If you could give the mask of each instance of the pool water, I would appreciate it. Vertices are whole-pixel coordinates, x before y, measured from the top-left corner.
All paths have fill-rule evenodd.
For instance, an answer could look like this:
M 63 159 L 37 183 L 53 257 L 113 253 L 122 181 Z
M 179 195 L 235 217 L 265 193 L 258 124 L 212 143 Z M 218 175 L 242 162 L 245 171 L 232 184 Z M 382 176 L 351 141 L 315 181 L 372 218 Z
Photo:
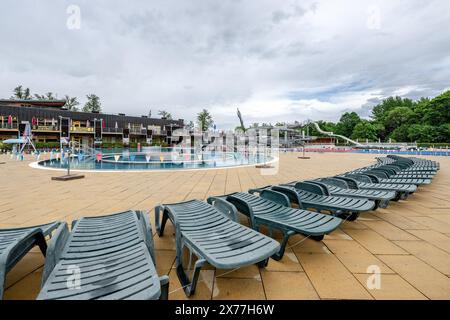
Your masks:
M 160 151 L 140 152 L 125 150 L 118 152 L 120 150 L 103 150 L 95 155 L 87 156 L 81 153 L 72 155 L 70 159 L 70 169 L 82 171 L 101 170 L 115 171 L 138 170 L 175 170 L 217 168 L 252 165 L 273 161 L 274 157 L 258 153 L 253 154 L 234 152 L 200 152 L 196 153 L 175 151 L 168 149 L 161 149 Z M 52 157 L 52 159 L 39 161 L 37 167 L 53 169 L 67 169 L 69 162 L 67 157 L 63 160 Z

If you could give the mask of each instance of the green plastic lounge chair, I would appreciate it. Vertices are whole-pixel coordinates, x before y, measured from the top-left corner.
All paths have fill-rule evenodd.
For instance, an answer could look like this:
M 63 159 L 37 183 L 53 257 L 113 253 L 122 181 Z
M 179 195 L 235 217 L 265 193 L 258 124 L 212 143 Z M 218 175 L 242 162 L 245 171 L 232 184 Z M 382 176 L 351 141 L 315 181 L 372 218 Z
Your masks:
M 385 165 L 375 166 L 371 168 L 376 169 L 386 170 L 389 172 L 391 172 L 397 176 L 402 176 L 406 178 L 408 177 L 415 178 L 423 178 L 427 179 L 427 178 L 431 179 L 436 175 L 436 171 L 422 171 L 403 169 L 399 166 L 395 164 L 388 164 L 390 165 Z
M 219 199 L 226 200 L 232 204 L 242 213 L 249 218 L 252 228 L 259 231 L 260 226 L 265 226 L 269 228 L 270 236 L 272 236 L 272 230 L 278 230 L 282 232 L 283 238 L 279 252 L 278 252 L 271 257 L 276 260 L 280 260 L 283 256 L 289 237 L 295 234 L 300 234 L 308 236 L 317 241 L 322 240 L 325 234 L 329 234 L 333 231 L 342 223 L 342 219 L 330 215 L 298 209 L 291 208 L 289 200 L 287 196 L 281 193 L 266 189 L 261 191 L 259 197 L 248 193 L 237 192 L 222 196 L 208 198 L 208 203 L 213 203 Z
M 347 197 L 339 197 L 327 195 L 326 190 L 316 184 L 304 182 L 298 182 L 293 185 L 289 185 L 269 186 L 261 188 L 248 190 L 251 193 L 260 192 L 265 189 L 270 189 L 284 194 L 289 198 L 290 202 L 297 204 L 301 209 L 314 209 L 319 212 L 326 211 L 330 212 L 334 215 L 350 221 L 356 220 L 361 212 L 369 211 L 375 209 L 375 202 L 367 199 L 358 199 Z
M 359 189 L 356 185 L 356 189 L 351 189 L 346 181 L 344 181 L 334 178 L 321 178 L 307 182 L 315 183 L 321 186 L 326 190 L 328 194 L 333 196 L 350 197 L 363 199 L 367 199 L 371 200 L 375 202 L 375 207 L 385 208 L 389 205 L 389 201 L 396 198 L 396 191 L 375 190 L 365 189 Z
M 0 301 L 3 297 L 6 274 L 31 250 L 36 244 L 40 249 L 44 256 L 46 255 L 47 245 L 45 239 L 46 236 L 51 236 L 52 231 L 56 229 L 60 224 L 60 221 L 48 224 L 24 228 L 4 229 L 0 229 Z
M 394 191 L 398 193 L 394 201 L 400 200 L 405 200 L 410 194 L 414 193 L 417 189 L 417 185 L 411 185 L 391 183 L 379 183 L 378 177 L 368 174 L 348 174 L 340 176 L 335 176 L 334 178 L 346 181 L 349 184 L 350 188 L 354 188 L 374 190 L 385 190 Z
M 377 173 L 379 172 L 383 173 L 390 179 L 408 179 L 427 180 L 430 182 L 434 175 L 427 172 L 406 173 L 401 171 L 401 169 L 394 166 L 373 166 L 369 167 L 358 169 L 351 172 L 357 172 L 361 173 L 366 172 L 372 173 L 373 172 Z M 424 182 L 420 184 L 427 184 Z
M 406 178 L 413 178 L 432 179 L 435 175 L 437 171 L 423 171 L 411 170 L 405 169 L 398 165 L 393 163 L 394 164 L 382 164 L 384 165 L 377 164 L 363 168 L 359 169 L 360 171 L 367 170 L 376 170 L 385 171 L 397 177 Z
M 434 166 L 420 165 L 419 164 L 415 165 L 410 162 L 406 161 L 399 160 L 395 160 L 391 158 L 386 157 L 384 158 L 377 158 L 378 164 L 379 165 L 383 165 L 394 166 L 400 168 L 401 168 L 402 172 L 409 173 L 421 173 L 436 174 L 439 169 L 439 167 L 438 166 Z
M 70 233 L 67 224 L 60 225 L 49 245 L 43 275 L 42 287 L 38 296 L 39 300 L 67 299 L 72 300 L 88 300 L 95 299 L 110 300 L 129 299 L 136 300 L 167 299 L 168 293 L 168 276 L 158 277 L 155 267 L 155 261 L 151 226 L 145 213 L 138 211 L 128 211 L 107 216 L 85 217 L 73 222 Z M 73 278 L 78 275 L 78 283 Z
M 399 162 L 402 162 L 409 165 L 411 167 L 419 168 L 418 167 L 424 168 L 435 169 L 439 170 L 440 166 L 438 162 L 430 160 L 412 157 L 403 157 L 395 155 L 388 155 L 387 157 L 395 160 Z
M 406 178 L 396 177 L 390 174 L 384 170 L 385 171 L 377 170 L 357 170 L 349 173 L 358 173 L 366 175 L 369 175 L 377 177 L 378 181 L 378 183 L 389 183 L 404 184 L 411 185 L 409 184 L 418 185 L 423 185 L 430 184 L 432 180 L 428 179 L 412 178 Z
M 184 289 L 186 296 L 191 296 L 195 292 L 201 268 L 207 262 L 214 267 L 222 269 L 233 269 L 253 264 L 257 264 L 262 267 L 267 265 L 269 257 L 279 251 L 279 244 L 274 240 L 256 231 L 239 224 L 236 209 L 230 204 L 220 199 L 214 202 L 214 206 L 199 200 L 193 200 L 181 203 L 160 205 L 155 208 L 155 224 L 159 237 L 163 236 L 165 225 L 169 219 L 174 226 L 176 241 L 176 268 L 178 277 Z M 195 262 L 190 280 L 184 269 L 182 259 L 185 246 L 190 251 L 190 257 L 187 270 L 191 270 L 192 253 L 198 258 Z

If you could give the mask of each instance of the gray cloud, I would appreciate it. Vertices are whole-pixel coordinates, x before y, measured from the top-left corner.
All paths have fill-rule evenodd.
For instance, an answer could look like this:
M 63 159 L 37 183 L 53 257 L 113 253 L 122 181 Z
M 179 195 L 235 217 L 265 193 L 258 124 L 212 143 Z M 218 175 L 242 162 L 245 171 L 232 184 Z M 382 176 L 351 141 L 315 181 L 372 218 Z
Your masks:
M 178 118 L 193 119 L 201 108 L 210 108 L 219 127 L 229 128 L 238 125 L 235 110 L 238 105 L 247 123 L 317 119 L 336 120 L 343 110 L 352 110 L 368 117 L 372 106 L 385 97 L 395 94 L 407 97 L 433 96 L 449 88 L 450 68 L 450 35 L 444 31 L 450 29 L 450 20 L 442 13 L 450 10 L 450 2 L 442 0 L 424 2 L 419 0 L 403 1 L 295 1 L 258 0 L 250 1 L 151 1 L 137 0 L 125 2 L 117 0 L 75 1 L 3 0 L 0 4 L 2 50 L 0 50 L 0 97 L 9 97 L 16 84 L 23 84 L 38 93 L 50 91 L 77 96 L 84 102 L 87 93 L 96 92 L 101 98 L 105 112 L 122 112 L 139 115 L 165 108 Z M 81 7 L 81 30 L 68 30 L 66 7 L 75 3 Z M 379 29 L 367 27 L 372 4 L 378 4 Z

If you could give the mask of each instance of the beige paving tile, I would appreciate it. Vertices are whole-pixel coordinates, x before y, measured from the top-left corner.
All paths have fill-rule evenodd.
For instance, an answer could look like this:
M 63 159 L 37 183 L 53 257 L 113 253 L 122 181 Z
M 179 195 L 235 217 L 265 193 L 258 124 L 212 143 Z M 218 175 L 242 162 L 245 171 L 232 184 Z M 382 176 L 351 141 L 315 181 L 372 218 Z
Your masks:
M 29 252 L 22 260 L 17 263 L 14 267 L 7 275 L 6 279 L 5 288 L 7 288 L 19 281 L 27 275 L 42 267 L 45 262 L 43 255 L 36 250 L 33 252 Z
M 251 279 L 222 278 L 216 278 L 215 283 L 213 300 L 217 300 L 232 299 L 241 300 L 243 299 L 248 300 L 261 300 L 266 299 L 262 282 L 261 280 Z
M 335 240 L 325 240 L 324 242 L 333 254 L 353 273 L 366 273 L 369 267 L 375 265 L 380 268 L 382 273 L 393 273 L 393 271 L 389 268 L 375 256 L 355 241 Z
M 450 279 L 424 262 L 413 256 L 409 255 L 380 255 L 379 258 L 415 288 L 430 299 L 450 299 Z
M 156 269 L 159 275 L 168 274 L 171 270 L 175 262 L 175 255 L 176 257 L 175 251 L 171 250 L 155 250 Z
M 411 230 L 411 234 L 412 233 L 419 238 L 426 241 L 447 252 L 450 253 L 450 237 L 447 236 L 441 233 L 431 230 Z
M 397 227 L 404 230 L 413 229 L 428 229 L 427 227 L 423 225 L 412 220 L 412 217 L 406 217 L 396 214 L 395 209 L 391 209 L 390 211 L 382 214 L 377 215 L 384 220 Z M 401 209 L 401 207 L 400 207 L 396 209 Z
M 450 277 L 450 254 L 424 241 L 395 241 L 396 244 L 415 256 L 428 264 L 444 274 Z
M 407 282 L 398 275 L 390 274 L 382 274 L 380 277 L 380 288 L 374 288 L 373 285 L 372 278 L 368 279 L 370 275 L 366 274 L 355 274 L 355 276 L 361 284 L 367 288 L 369 292 L 375 299 L 380 300 L 427 300 L 427 298 Z M 369 288 L 367 285 L 368 280 L 371 285 Z
M 233 278 L 260 279 L 260 275 L 259 268 L 255 265 L 250 265 L 241 268 L 233 269 L 217 269 L 216 273 L 216 277 L 227 278 Z
M 269 271 L 294 271 L 296 272 L 303 271 L 303 269 L 300 264 L 297 257 L 294 252 L 290 249 L 287 249 L 283 257 L 280 261 L 277 261 L 273 259 L 270 259 L 268 265 L 265 269 Z
M 336 257 L 330 254 L 304 253 L 299 253 L 299 258 L 305 271 L 321 299 L 372 299 L 370 295 L 348 270 L 344 266 Z
M 299 253 L 326 253 L 330 254 L 331 253 L 324 243 L 323 241 L 316 241 L 306 237 L 299 235 L 295 235 L 289 239 L 288 246 L 288 248 L 292 249 L 296 254 Z
M 313 286 L 304 272 L 274 272 L 262 270 L 261 274 L 263 280 L 265 292 L 268 300 L 315 300 L 319 298 Z
M 196 290 L 194 294 L 187 298 L 179 280 L 176 273 L 176 269 L 174 267 L 169 274 L 169 300 L 207 300 L 211 299 L 213 295 L 214 279 L 215 270 L 201 270 Z
M 366 225 L 373 230 L 380 234 L 385 238 L 389 240 L 419 240 L 409 233 L 404 231 L 397 227 L 385 221 L 362 221 L 362 223 Z
M 12 286 L 6 289 L 4 293 L 4 300 L 35 300 L 38 295 L 40 291 L 40 287 L 42 278 L 42 268 L 41 268 L 31 273 L 30 273 L 23 278 Z
M 435 231 L 443 233 L 450 233 L 450 223 L 447 223 L 441 220 L 438 220 L 434 218 L 430 217 L 411 217 L 411 219 L 426 226 Z
M 369 251 L 374 254 L 407 254 L 407 252 L 400 248 L 390 241 L 386 239 L 376 232 L 371 230 L 352 230 L 348 229 L 346 231 L 351 237 L 357 241 Z

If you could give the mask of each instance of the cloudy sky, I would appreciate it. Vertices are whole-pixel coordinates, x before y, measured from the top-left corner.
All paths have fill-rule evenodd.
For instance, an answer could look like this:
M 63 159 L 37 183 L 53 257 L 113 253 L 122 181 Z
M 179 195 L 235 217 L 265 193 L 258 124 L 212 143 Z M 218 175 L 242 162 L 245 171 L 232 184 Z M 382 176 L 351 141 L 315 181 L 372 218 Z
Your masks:
M 384 97 L 394 95 L 408 97 L 433 96 L 450 87 L 450 0 L 387 0 L 355 1 L 236 0 L 209 1 L 87 0 L 58 1 L 42 0 L 1 0 L 0 5 L 0 97 L 8 98 L 16 85 L 21 84 L 32 89 L 33 93 L 56 92 L 60 98 L 69 93 L 84 103 L 86 94 L 94 93 L 100 96 L 104 112 L 140 115 L 163 109 L 170 111 L 174 117 L 190 120 L 204 107 L 210 110 L 219 128 L 233 128 L 238 124 L 235 107 L 240 107 L 245 123 L 287 121 L 313 119 L 336 120 L 343 111 L 353 110 L 368 117 L 371 107 Z M 79 21 L 76 8 L 75 4 L 80 9 Z

